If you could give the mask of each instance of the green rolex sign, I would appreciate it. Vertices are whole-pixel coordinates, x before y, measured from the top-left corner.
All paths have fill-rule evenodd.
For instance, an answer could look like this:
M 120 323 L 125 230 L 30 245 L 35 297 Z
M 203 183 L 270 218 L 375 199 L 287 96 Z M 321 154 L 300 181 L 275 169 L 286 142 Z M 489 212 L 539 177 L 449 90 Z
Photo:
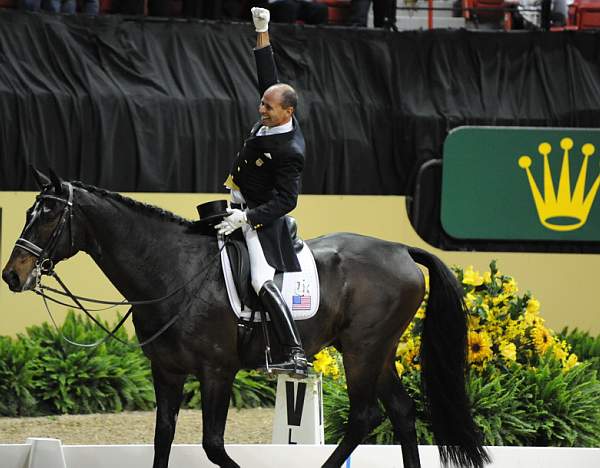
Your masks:
M 459 127 L 449 134 L 444 145 L 441 222 L 446 232 L 453 237 L 467 239 L 573 241 L 600 241 L 600 200 L 596 200 L 600 184 L 600 130 L 587 129 L 494 127 Z

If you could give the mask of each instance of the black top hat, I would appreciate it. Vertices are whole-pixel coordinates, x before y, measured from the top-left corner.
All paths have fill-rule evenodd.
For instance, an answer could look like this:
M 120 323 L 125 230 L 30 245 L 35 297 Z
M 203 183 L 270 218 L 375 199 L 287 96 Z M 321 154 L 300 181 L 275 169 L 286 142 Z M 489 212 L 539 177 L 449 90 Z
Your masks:
M 227 212 L 228 204 L 226 200 L 218 200 L 214 201 L 203 203 L 197 206 L 197 210 L 199 214 L 200 219 L 197 223 L 208 226 L 213 226 L 220 222 L 223 218 L 229 214 Z

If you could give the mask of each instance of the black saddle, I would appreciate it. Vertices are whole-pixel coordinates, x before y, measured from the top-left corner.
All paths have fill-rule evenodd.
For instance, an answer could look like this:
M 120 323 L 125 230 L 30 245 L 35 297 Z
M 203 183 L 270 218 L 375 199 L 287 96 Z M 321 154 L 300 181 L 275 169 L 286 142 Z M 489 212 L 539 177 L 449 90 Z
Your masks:
M 233 234 L 228 237 L 226 245 L 234 283 L 242 306 L 246 305 L 253 310 L 262 310 L 261 302 L 253 288 L 251 283 L 250 264 L 248 250 L 241 230 L 236 230 Z M 295 253 L 301 252 L 304 245 L 303 240 L 298 237 L 296 220 L 290 216 L 285 216 L 285 221 L 292 238 Z M 283 279 L 283 272 L 276 272 L 274 280 L 277 286 L 281 290 Z

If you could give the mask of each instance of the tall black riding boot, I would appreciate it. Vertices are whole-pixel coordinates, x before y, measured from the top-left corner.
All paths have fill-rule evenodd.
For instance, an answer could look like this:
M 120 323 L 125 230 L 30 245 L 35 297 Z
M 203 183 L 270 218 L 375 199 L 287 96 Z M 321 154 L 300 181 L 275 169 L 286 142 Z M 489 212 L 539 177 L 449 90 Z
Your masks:
M 290 311 L 275 283 L 271 280 L 264 283 L 259 293 L 259 298 L 269 314 L 275 332 L 280 342 L 288 354 L 288 359 L 282 363 L 269 365 L 273 370 L 283 372 L 288 372 L 297 377 L 303 377 L 307 375 L 307 371 L 308 363 L 302 345 L 299 333 Z

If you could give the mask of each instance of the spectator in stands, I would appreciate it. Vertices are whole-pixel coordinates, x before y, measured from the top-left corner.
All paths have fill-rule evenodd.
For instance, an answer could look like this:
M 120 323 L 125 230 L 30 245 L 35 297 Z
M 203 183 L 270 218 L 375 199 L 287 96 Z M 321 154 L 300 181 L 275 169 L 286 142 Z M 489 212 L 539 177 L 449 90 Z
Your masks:
M 44 0 L 42 4 L 43 10 L 53 13 L 57 13 L 74 14 L 76 11 L 76 0 Z
M 517 6 L 517 11 L 513 14 L 514 24 L 514 29 L 548 29 L 552 26 L 563 26 L 566 24 L 567 10 L 567 0 L 520 0 Z
M 372 0 L 373 2 L 374 27 L 384 27 L 395 21 L 396 7 L 396 0 Z M 368 14 L 371 2 L 371 0 L 351 0 L 350 8 L 349 23 L 351 25 L 363 27 L 367 27 Z
M 209 19 L 220 19 L 222 16 L 222 0 L 183 0 L 182 12 L 182 16 Z
M 147 7 L 149 16 L 169 17 L 174 15 L 192 18 L 198 18 L 214 20 L 224 18 L 240 18 L 241 0 L 182 0 L 181 5 L 181 12 L 177 11 L 177 6 L 173 7 L 173 2 L 170 0 L 148 0 Z M 139 15 L 144 14 L 144 0 L 118 0 L 117 12 L 125 14 Z
M 18 4 L 20 9 L 30 11 L 39 11 L 41 6 L 41 0 L 19 0 L 19 4 Z
M 170 16 L 170 0 L 147 0 L 147 12 L 145 11 L 146 5 L 145 0 L 113 0 L 113 12 L 128 15 L 143 15 L 147 13 L 150 16 L 157 16 L 166 17 Z
M 41 9 L 53 13 L 75 14 L 77 10 L 77 4 L 76 0 L 20 0 L 20 8 L 25 10 L 34 11 L 38 11 Z M 99 0 L 83 0 L 82 13 L 93 15 L 97 15 L 99 10 Z
M 283 23 L 294 23 L 297 21 L 301 21 L 305 23 L 314 25 L 327 23 L 328 17 L 328 8 L 326 4 L 313 1 L 314 0 L 256 0 L 248 2 L 253 6 L 269 9 L 272 22 Z

